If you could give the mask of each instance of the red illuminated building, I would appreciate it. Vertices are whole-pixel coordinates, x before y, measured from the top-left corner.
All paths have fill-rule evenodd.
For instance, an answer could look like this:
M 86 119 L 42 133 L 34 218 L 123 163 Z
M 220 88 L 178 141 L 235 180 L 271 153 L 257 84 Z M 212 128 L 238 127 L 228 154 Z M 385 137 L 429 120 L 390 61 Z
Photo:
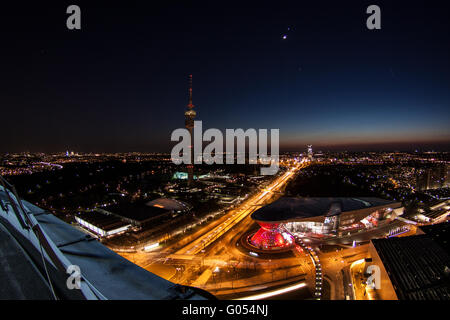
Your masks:
M 258 222 L 261 227 L 250 239 L 250 244 L 260 249 L 267 250 L 274 250 L 291 247 L 294 243 L 294 239 L 293 236 L 281 228 L 280 224 L 275 223 L 275 224 L 268 223 Z
M 379 227 L 391 223 L 397 216 L 402 215 L 404 209 L 401 203 L 377 198 L 315 198 L 283 197 L 269 205 L 259 209 L 253 213 L 252 218 L 262 227 L 247 240 L 250 245 L 261 250 L 280 250 L 290 248 L 295 244 L 294 236 L 303 237 L 310 237 L 318 239 L 346 235 L 350 232 L 356 232 Z

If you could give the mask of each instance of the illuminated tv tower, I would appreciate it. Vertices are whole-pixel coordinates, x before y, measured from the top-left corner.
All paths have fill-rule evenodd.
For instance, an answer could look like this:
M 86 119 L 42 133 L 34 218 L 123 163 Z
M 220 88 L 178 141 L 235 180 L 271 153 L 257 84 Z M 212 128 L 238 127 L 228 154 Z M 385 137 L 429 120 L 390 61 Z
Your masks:
M 194 120 L 196 113 L 194 109 L 194 105 L 192 103 L 192 75 L 189 75 L 189 101 L 187 106 L 187 110 L 185 112 L 185 127 L 189 130 L 191 137 L 191 142 L 190 146 L 191 154 L 191 160 L 190 164 L 187 165 L 188 177 L 188 186 L 192 185 L 193 179 L 193 173 L 194 155 L 193 144 L 194 138 L 193 136 Z

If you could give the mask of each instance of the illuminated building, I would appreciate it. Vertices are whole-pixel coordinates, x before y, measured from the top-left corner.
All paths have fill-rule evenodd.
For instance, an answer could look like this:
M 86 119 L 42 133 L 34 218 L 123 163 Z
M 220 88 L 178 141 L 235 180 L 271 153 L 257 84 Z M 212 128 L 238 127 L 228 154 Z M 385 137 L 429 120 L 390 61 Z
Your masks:
M 328 237 L 345 235 L 360 230 L 375 228 L 389 223 L 396 217 L 403 214 L 403 208 L 400 202 L 396 202 L 375 198 L 315 198 L 283 197 L 269 205 L 259 209 L 252 214 L 252 218 L 261 226 L 260 230 L 249 239 L 250 244 L 256 247 L 269 250 L 280 249 L 289 246 L 293 235 L 314 237 L 319 239 Z
M 102 213 L 94 211 L 95 212 L 84 212 L 75 216 L 75 220 L 84 228 L 94 233 L 98 236 L 102 237 L 106 237 L 121 233 L 128 230 L 132 225 L 115 216 Z
M 189 176 L 187 172 L 180 172 L 178 171 L 174 173 L 172 177 L 173 180 L 184 180 L 188 179 Z M 208 173 L 207 174 L 196 176 L 198 175 L 193 175 L 193 180 L 209 178 L 212 176 Z
M 292 235 L 287 232 L 283 228 L 280 224 L 276 223 L 268 223 L 258 222 L 261 228 L 254 234 L 250 240 L 250 244 L 260 249 L 265 250 L 275 250 L 290 247 L 294 244 L 294 239 Z
M 432 168 L 423 169 L 421 170 L 417 170 L 416 185 L 417 190 L 422 190 L 420 191 L 432 189 L 442 188 L 448 185 L 449 181 L 448 182 L 449 171 L 448 166 L 443 165 L 439 165 Z
M 172 179 L 177 180 L 187 180 L 189 176 L 188 173 L 189 172 L 180 172 L 178 171 L 173 174 Z M 193 175 L 193 179 L 197 179 L 197 176 Z
M 434 223 L 441 222 L 446 220 L 450 213 L 450 200 L 440 200 L 431 202 L 429 206 L 419 210 L 419 212 L 413 217 L 417 222 Z
M 122 203 L 106 206 L 99 207 L 91 211 L 75 215 L 75 219 L 81 227 L 90 233 L 95 233 L 95 237 L 106 238 L 102 240 L 104 244 L 115 250 L 123 251 L 149 249 L 149 243 L 157 242 L 163 237 L 168 237 L 170 232 L 175 229 L 173 227 L 181 222 L 186 222 L 191 216 L 189 213 L 193 206 L 179 200 L 168 198 L 159 198 L 151 201 L 143 200 L 127 203 Z
M 191 153 L 191 159 L 190 164 L 187 165 L 188 177 L 188 185 L 192 185 L 193 179 L 193 175 L 194 155 L 193 142 L 194 138 L 193 135 L 194 121 L 196 114 L 193 103 L 192 102 L 192 75 L 189 75 L 189 99 L 187 107 L 187 109 L 185 112 L 185 127 L 189 130 L 191 139 L 191 143 L 190 147 Z
M 112 205 L 104 208 L 95 209 L 104 214 L 115 216 L 132 225 L 132 226 L 149 228 L 156 225 L 173 218 L 179 214 L 187 212 L 191 209 L 191 206 L 181 201 L 173 199 L 164 198 L 160 198 L 149 202 L 124 203 Z
M 313 152 L 312 145 L 307 145 L 307 153 L 309 160 L 312 160 L 313 158 Z

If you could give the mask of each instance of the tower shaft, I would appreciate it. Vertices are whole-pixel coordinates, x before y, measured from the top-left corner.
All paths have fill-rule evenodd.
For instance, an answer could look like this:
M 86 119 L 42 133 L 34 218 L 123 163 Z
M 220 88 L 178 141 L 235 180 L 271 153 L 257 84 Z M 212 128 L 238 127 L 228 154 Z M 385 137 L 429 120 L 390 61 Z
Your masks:
M 192 185 L 194 176 L 193 172 L 194 162 L 194 152 L 193 143 L 194 139 L 193 134 L 194 124 L 194 120 L 197 113 L 193 110 L 194 106 L 192 103 L 192 75 L 189 75 L 189 96 L 187 108 L 185 112 L 185 127 L 189 130 L 191 139 L 190 146 L 190 164 L 187 165 L 188 179 L 188 186 Z

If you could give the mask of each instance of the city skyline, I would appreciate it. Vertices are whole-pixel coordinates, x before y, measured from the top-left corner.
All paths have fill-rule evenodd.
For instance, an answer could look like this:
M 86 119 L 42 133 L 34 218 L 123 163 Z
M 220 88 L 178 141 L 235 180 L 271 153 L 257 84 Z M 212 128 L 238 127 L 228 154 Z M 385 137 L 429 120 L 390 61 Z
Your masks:
M 0 152 L 54 152 L 69 149 L 81 152 L 170 152 L 170 134 L 174 129 L 183 127 L 183 114 L 187 99 L 186 79 L 190 73 L 195 77 L 195 105 L 206 128 L 280 128 L 280 151 L 302 151 L 307 144 L 313 144 L 316 150 L 378 151 L 450 150 L 449 114 L 450 80 L 448 32 L 445 12 L 421 3 L 407 7 L 381 1 L 382 29 L 371 31 L 366 28 L 366 4 L 352 6 L 281 3 L 248 3 L 216 10 L 210 5 L 199 3 L 192 5 L 174 3 L 148 7 L 140 3 L 126 8 L 107 4 L 82 4 L 82 30 L 72 32 L 65 27 L 65 4 L 44 9 L 30 6 L 19 10 L 26 18 L 18 20 L 19 8 L 13 5 L 5 10 L 11 15 L 1 20 L 2 34 L 11 45 L 2 54 L 5 65 L 1 85 L 4 91 L 0 96 L 4 117 L 13 120 L 4 123 L 4 132 L 15 132 L 2 146 Z M 399 23 L 407 15 L 412 21 Z
M 51 3 L 40 1 L 2 4 L 0 29 L 3 45 L 0 55 L 0 99 L 3 137 L 0 150 L 0 300 L 58 300 L 58 306 L 66 300 L 146 300 L 151 309 L 167 318 L 244 316 L 278 318 L 280 314 L 301 315 L 307 310 L 320 312 L 360 314 L 353 306 L 356 301 L 450 301 L 450 252 L 448 242 L 450 215 L 450 38 L 448 11 L 442 0 L 352 1 L 214 1 L 121 2 L 76 0 Z M 326 307 L 331 300 L 340 301 L 344 308 Z M 417 308 L 400 308 L 403 317 Z M 324 305 L 316 310 L 309 303 Z

